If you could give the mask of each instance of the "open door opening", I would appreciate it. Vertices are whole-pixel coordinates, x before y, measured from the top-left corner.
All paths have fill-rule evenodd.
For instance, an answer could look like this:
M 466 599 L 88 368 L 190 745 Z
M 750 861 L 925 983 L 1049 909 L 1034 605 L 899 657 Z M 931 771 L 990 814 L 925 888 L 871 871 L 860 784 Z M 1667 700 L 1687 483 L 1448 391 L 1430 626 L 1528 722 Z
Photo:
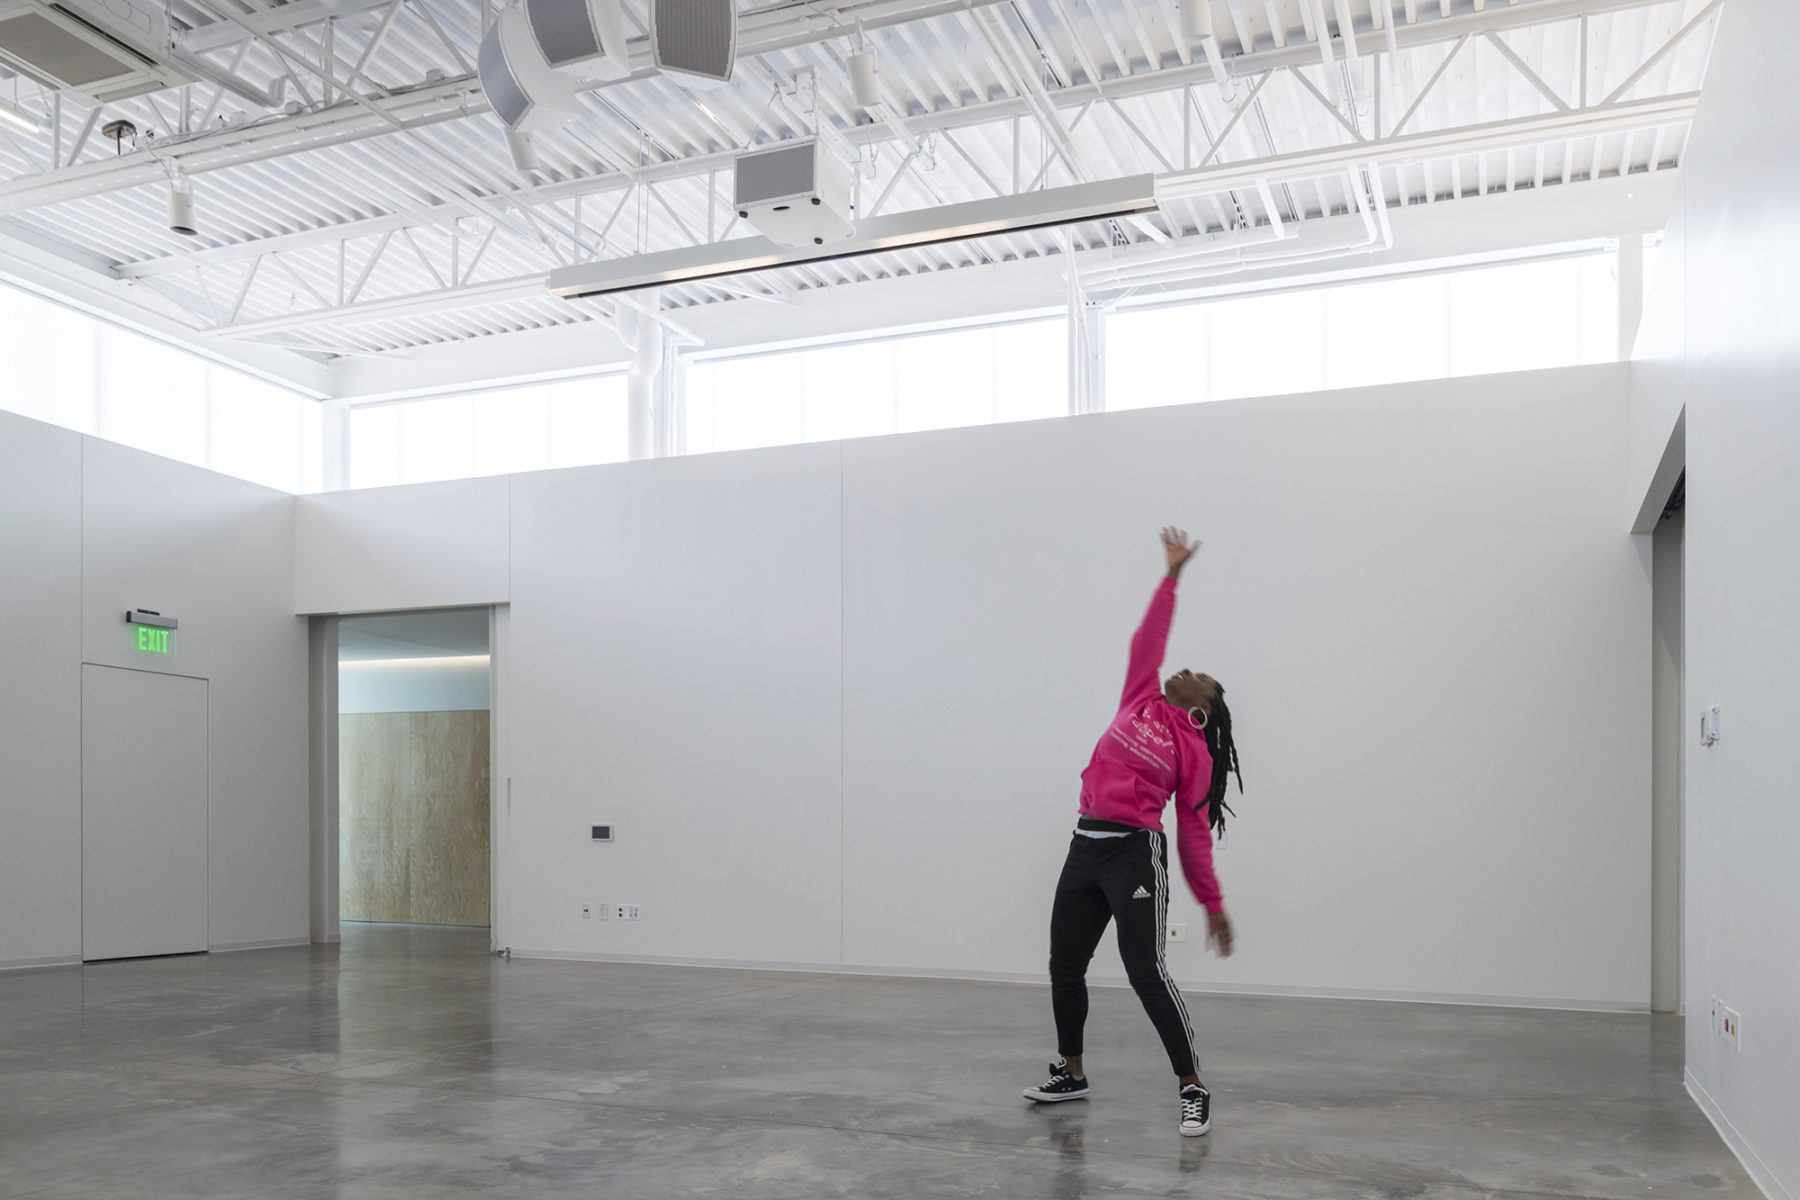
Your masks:
M 337 941 L 341 923 L 486 928 L 493 926 L 493 763 L 492 610 L 481 608 L 315 617 L 313 627 L 313 940 Z
M 488 609 L 374 615 L 340 619 L 338 629 L 339 918 L 345 922 L 476 927 L 490 926 L 490 660 Z
M 1652 882 L 1651 1010 L 1671 1013 L 1682 1012 L 1683 944 L 1682 905 L 1684 735 L 1689 731 L 1685 719 L 1683 637 L 1684 603 L 1684 525 L 1685 475 L 1676 484 L 1653 535 L 1652 644 Z

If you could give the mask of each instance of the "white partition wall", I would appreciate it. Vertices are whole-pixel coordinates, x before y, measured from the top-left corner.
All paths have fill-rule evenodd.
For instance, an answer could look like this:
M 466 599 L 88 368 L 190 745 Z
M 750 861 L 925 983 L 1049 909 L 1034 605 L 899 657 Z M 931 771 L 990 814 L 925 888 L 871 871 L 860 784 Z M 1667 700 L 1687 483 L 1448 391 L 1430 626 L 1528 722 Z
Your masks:
M 306 622 L 291 613 L 295 520 L 291 495 L 95 439 L 85 440 L 83 474 L 83 662 L 128 667 L 147 665 L 128 635 L 123 613 L 134 606 L 159 609 L 181 620 L 177 654 L 148 665 L 210 680 L 209 847 L 212 945 L 219 948 L 306 940 L 308 934 Z
M 499 691 L 513 777 L 511 939 L 515 952 L 600 954 L 789 963 L 836 963 L 840 954 L 840 812 L 839 447 L 833 444 L 709 458 L 682 458 L 515 477 L 511 637 Z M 581 920 L 580 904 L 639 904 L 644 919 L 634 922 Z M 615 824 L 615 843 L 588 840 L 595 823 Z
M 0 412 L 0 597 L 17 637 L 0 680 L 0 751 L 4 751 L 5 787 L 0 789 L 0 896 L 9 919 L 0 922 L 0 966 L 77 961 L 82 953 L 81 689 L 83 664 L 172 672 L 208 681 L 208 834 L 204 851 L 211 948 L 304 941 L 307 935 L 306 623 L 293 615 L 293 499 L 284 493 Z M 139 651 L 124 613 L 134 607 L 161 609 L 182 621 L 173 657 Z
M 346 612 L 480 605 L 506 602 L 508 585 L 507 518 L 510 477 L 501 476 L 314 495 L 298 508 L 296 534 L 298 571 L 295 610 L 301 612 Z
M 1800 700 L 1793 678 L 1800 654 L 1800 416 L 1800 344 L 1793 287 L 1800 274 L 1800 209 L 1791 198 L 1800 178 L 1800 87 L 1786 50 L 1800 37 L 1800 7 L 1783 0 L 1734 0 L 1726 6 L 1682 178 L 1677 216 L 1660 265 L 1652 309 L 1671 336 L 1644 346 L 1635 401 L 1639 425 L 1658 431 L 1682 413 L 1687 478 L 1684 541 L 1685 752 L 1684 988 L 1688 1084 L 1770 1196 L 1800 1196 L 1800 912 L 1800 853 L 1800 761 L 1795 752 Z M 1720 742 L 1705 748 L 1696 737 L 1702 707 L 1720 705 Z M 1716 1006 L 1734 1011 L 1742 1023 L 1739 1047 L 1721 1038 Z
M 4 669 L 0 669 L 0 759 L 5 772 L 0 798 L 0 909 L 0 966 L 72 961 L 80 946 L 80 839 L 81 453 L 83 437 L 75 432 L 0 412 L 0 610 L 14 635 Z
M 845 919 L 848 963 L 1025 975 L 1044 971 L 1049 896 L 1076 809 L 1079 773 L 1118 701 L 1129 638 L 1160 575 L 1156 527 L 1180 521 L 1207 543 L 1183 580 L 1167 666 L 1210 671 L 1229 689 L 1247 789 L 1216 862 L 1240 935 L 1240 953 L 1224 962 L 1204 951 L 1201 910 L 1181 887 L 1173 910 L 1197 935 L 1168 949 L 1173 972 L 1186 984 L 1638 1006 L 1648 999 L 1648 578 L 1618 520 L 1625 404 L 1621 370 L 1606 367 L 1155 411 L 942 436 L 845 444 Z M 1109 944 L 1097 970 L 1123 975 Z
M 1112 711 L 1130 633 L 1159 574 L 1158 525 L 1185 521 L 1208 541 L 1184 587 L 1169 664 L 1211 669 L 1231 688 L 1249 787 L 1219 861 L 1243 952 L 1222 965 L 1195 940 L 1171 949 L 1177 977 L 1192 985 L 1645 1008 L 1649 1000 L 1649 577 L 1621 513 L 1627 458 L 1627 368 L 1601 366 L 1139 412 L 515 476 L 510 485 L 508 643 L 497 681 L 513 815 L 500 818 L 514 952 L 1041 978 L 1050 888 L 1075 811 L 1079 772 Z M 300 592 L 328 611 L 362 601 L 360 574 L 304 557 Z M 354 523 L 363 502 L 397 513 L 405 488 L 373 499 L 334 497 L 332 521 Z M 581 920 L 581 904 L 638 904 L 639 922 Z M 589 824 L 616 823 L 617 842 L 593 845 Z M 428 484 L 410 502 L 431 523 Z

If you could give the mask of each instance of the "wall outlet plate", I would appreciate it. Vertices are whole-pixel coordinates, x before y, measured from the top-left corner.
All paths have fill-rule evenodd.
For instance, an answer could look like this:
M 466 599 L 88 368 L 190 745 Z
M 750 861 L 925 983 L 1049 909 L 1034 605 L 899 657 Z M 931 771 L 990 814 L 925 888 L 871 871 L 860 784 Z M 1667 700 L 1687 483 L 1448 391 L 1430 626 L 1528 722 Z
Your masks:
M 1733 1049 L 1741 1052 L 1741 1019 L 1736 1011 L 1728 1007 L 1721 1007 L 1720 1035 Z
M 1187 942 L 1187 927 L 1185 923 L 1170 923 L 1167 927 L 1167 941 L 1172 942 Z
M 618 920 L 635 921 L 640 920 L 640 910 L 637 904 L 621 904 L 616 906 L 616 915 Z
M 591 919 L 593 914 L 591 905 L 583 904 L 580 911 L 582 919 Z

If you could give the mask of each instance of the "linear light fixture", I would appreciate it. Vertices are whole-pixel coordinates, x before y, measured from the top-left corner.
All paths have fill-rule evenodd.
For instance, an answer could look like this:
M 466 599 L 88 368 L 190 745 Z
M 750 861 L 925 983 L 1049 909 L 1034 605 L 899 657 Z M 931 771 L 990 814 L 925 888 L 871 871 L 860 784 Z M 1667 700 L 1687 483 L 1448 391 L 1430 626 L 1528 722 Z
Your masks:
M 575 265 L 552 271 L 547 284 L 550 293 L 569 300 L 748 274 L 800 265 L 1070 224 L 1146 214 L 1159 208 L 1152 174 L 1123 178 L 863 219 L 850 239 L 820 246 L 788 248 L 758 237 Z
M 9 101 L 0 98 L 0 119 L 34 133 L 43 133 L 43 127 L 39 120 L 21 107 Z
M 454 655 L 340 660 L 339 669 L 353 667 L 434 666 L 462 666 L 489 663 L 489 654 L 475 655 Z

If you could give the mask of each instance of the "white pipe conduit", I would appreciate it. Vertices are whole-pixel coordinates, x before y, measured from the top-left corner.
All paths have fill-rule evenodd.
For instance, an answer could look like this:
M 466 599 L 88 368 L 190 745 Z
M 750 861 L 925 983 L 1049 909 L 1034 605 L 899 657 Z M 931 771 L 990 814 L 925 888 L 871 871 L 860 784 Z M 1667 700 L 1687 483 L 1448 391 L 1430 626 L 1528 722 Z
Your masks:
M 198 77 L 218 85 L 247 103 L 271 111 L 281 109 L 285 102 L 287 80 L 285 76 L 277 77 L 270 88 L 260 88 L 238 75 L 188 52 L 179 46 L 174 46 L 166 52 L 169 59 L 184 70 Z
M 629 456 L 633 461 L 655 457 L 656 385 L 663 366 L 663 329 L 660 321 L 629 303 L 622 303 L 617 306 L 615 317 L 619 337 L 634 352 L 627 378 Z
M 1231 274 L 1276 265 L 1297 265 L 1381 252 L 1393 247 L 1393 237 L 1378 165 L 1366 167 L 1367 188 L 1359 175 L 1361 168 L 1348 172 L 1349 190 L 1354 199 L 1361 232 L 1347 237 L 1335 232 L 1327 239 L 1305 232 L 1317 228 L 1318 222 L 1300 227 L 1274 225 L 1213 235 L 1150 251 L 1100 251 L 1093 259 L 1075 264 L 1081 286 L 1088 291 L 1113 290 Z

